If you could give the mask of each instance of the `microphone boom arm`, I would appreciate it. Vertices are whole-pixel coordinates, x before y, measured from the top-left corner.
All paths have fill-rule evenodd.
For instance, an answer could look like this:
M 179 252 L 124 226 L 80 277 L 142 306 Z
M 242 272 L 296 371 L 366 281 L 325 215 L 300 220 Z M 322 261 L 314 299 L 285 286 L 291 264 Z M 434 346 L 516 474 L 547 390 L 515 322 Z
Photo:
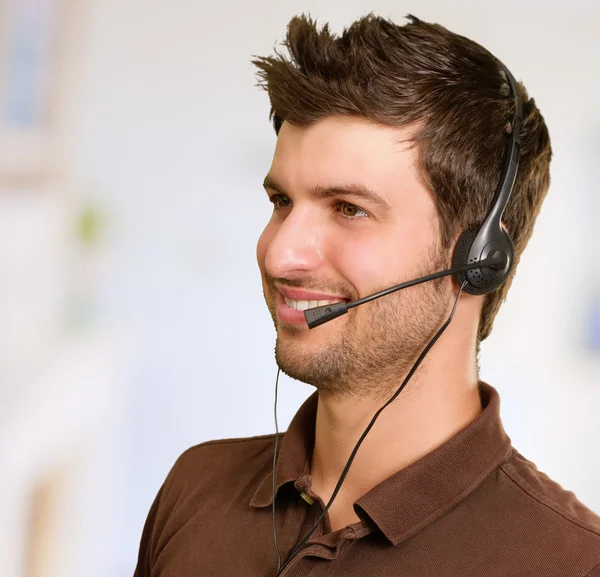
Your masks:
M 491 256 L 481 261 L 441 271 L 416 279 L 402 283 L 356 300 L 348 303 L 342 302 L 310 308 L 304 311 L 305 318 L 310 329 L 314 328 L 347 313 L 349 309 L 402 289 L 433 280 L 446 276 L 479 268 L 490 268 L 495 271 L 501 271 L 505 269 L 507 264 L 508 258 L 504 252 L 500 251 L 494 251 Z

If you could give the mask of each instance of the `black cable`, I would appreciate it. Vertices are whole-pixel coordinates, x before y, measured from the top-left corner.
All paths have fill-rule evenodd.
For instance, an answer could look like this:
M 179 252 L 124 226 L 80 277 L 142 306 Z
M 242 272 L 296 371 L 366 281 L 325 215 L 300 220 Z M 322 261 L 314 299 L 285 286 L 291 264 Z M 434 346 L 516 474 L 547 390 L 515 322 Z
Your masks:
M 393 396 L 377 411 L 369 424 L 356 444 L 350 456 L 339 480 L 328 503 L 322 513 L 308 533 L 299 544 L 295 547 L 285 563 L 280 567 L 278 563 L 278 569 L 275 577 L 279 577 L 281 573 L 287 566 L 298 552 L 302 549 L 329 509 L 334 499 L 337 495 L 353 461 L 358 450 L 364 439 L 373 426 L 380 413 L 390 404 L 394 401 L 413 375 L 426 355 L 450 323 L 453 318 L 461 294 L 468 281 L 466 279 L 460 287 L 450 315 L 425 348 L 420 355 L 409 372 L 402 384 Z M 276 433 L 276 447 L 277 445 L 277 437 L 278 433 Z M 276 495 L 273 492 L 273 501 Z
M 275 440 L 275 444 L 273 462 L 273 477 L 272 490 L 273 500 L 272 504 L 273 526 L 273 534 L 275 549 L 277 554 L 278 564 L 277 572 L 279 573 L 281 565 L 281 558 L 277 542 L 276 527 L 276 514 L 275 503 L 276 481 L 276 468 L 278 453 L 278 438 L 279 434 L 277 416 L 277 403 L 278 381 L 281 368 L 278 368 L 276 380 L 274 412 L 276 433 Z

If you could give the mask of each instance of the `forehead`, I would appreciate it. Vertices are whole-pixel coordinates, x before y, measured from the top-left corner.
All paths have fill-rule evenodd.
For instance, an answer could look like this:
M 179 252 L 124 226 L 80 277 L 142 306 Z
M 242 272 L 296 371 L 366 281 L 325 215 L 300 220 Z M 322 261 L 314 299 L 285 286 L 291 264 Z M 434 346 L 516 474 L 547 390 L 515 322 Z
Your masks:
M 272 163 L 269 173 L 286 188 L 299 189 L 338 184 L 357 184 L 376 189 L 392 203 L 398 193 L 429 195 L 420 182 L 417 172 L 418 149 L 411 140 L 415 130 L 407 127 L 398 128 L 379 125 L 368 120 L 336 116 L 323 119 L 306 127 L 298 127 L 284 121 L 279 133 Z

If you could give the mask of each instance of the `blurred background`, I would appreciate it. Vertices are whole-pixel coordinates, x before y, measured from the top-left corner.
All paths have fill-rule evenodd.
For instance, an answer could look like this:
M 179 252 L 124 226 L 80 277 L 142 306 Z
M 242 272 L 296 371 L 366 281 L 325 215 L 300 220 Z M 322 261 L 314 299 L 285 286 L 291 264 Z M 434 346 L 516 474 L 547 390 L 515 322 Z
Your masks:
M 125 577 L 133 574 L 142 527 L 151 502 L 177 456 L 188 447 L 210 439 L 274 433 L 272 409 L 276 368 L 273 358 L 274 331 L 264 303 L 254 251 L 256 241 L 272 210 L 260 185 L 270 165 L 275 136 L 268 120 L 268 96 L 257 88 L 251 57 L 272 53 L 292 15 L 305 11 L 338 31 L 370 10 L 401 23 L 407 13 L 441 24 L 488 47 L 523 81 L 545 116 L 553 142 L 552 186 L 507 300 L 481 353 L 482 378 L 500 390 L 504 425 L 518 449 L 595 511 L 600 511 L 600 252 L 595 221 L 600 213 L 599 3 L 594 0 L 572 0 L 568 5 L 539 1 L 349 0 L 342 2 L 276 0 L 205 2 L 194 0 L 0 0 L 0 574 L 5 577 Z M 279 424 L 282 431 L 312 388 L 284 378 L 280 385 Z

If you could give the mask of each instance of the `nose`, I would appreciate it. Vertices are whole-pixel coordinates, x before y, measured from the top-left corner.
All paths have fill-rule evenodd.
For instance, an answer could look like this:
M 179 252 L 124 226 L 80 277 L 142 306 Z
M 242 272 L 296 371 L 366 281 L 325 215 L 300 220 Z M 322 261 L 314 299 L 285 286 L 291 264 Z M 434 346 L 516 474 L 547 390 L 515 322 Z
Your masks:
M 320 222 L 318 211 L 314 211 L 307 207 L 295 206 L 283 221 L 279 223 L 271 237 L 265 256 L 265 269 L 272 277 L 292 279 L 300 277 L 317 269 L 323 261 L 324 255 L 324 223 Z

